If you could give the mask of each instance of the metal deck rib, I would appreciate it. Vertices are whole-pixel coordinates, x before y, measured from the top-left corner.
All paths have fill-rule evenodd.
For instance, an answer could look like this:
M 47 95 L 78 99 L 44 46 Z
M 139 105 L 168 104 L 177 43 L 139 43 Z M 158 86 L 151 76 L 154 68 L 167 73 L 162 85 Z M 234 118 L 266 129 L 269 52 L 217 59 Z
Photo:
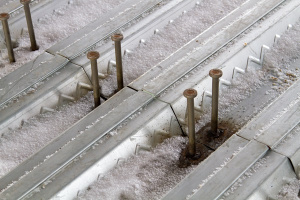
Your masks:
M 269 196 L 265 193 L 269 193 L 269 194 L 278 192 L 282 186 L 283 181 L 277 178 L 280 177 L 285 177 L 285 179 L 291 179 L 295 177 L 293 170 L 288 159 L 285 157 L 272 151 L 268 151 L 266 155 L 257 162 L 257 165 L 255 164 L 239 178 L 239 180 L 235 182 L 235 184 L 232 189 L 233 190 L 228 190 L 228 194 L 224 193 L 223 198 L 227 200 L 242 199 L 246 199 L 250 200 L 271 198 L 271 196 Z M 275 198 L 273 195 L 272 198 Z
M 22 67 L 4 77 L 0 81 L 1 87 L 3 87 L 3 90 L 1 90 L 0 106 L 2 106 L 14 97 L 21 93 L 35 84 L 45 79 L 66 65 L 69 61 L 65 58 L 61 56 L 54 56 L 48 53 L 44 53 L 33 61 L 26 64 Z M 15 77 L 19 77 L 19 79 L 15 79 Z
M 265 145 L 258 143 L 254 141 L 250 141 L 248 145 L 245 146 L 243 150 L 226 165 L 217 175 L 212 177 L 210 181 L 202 187 L 195 193 L 192 195 L 190 199 L 199 199 L 202 197 L 206 197 L 209 199 L 215 199 L 219 197 L 235 180 L 253 164 L 266 153 L 268 149 Z M 241 158 L 244 158 L 246 155 L 248 159 L 241 163 Z M 233 167 L 236 170 L 232 170 Z
M 275 123 L 273 123 L 271 127 L 265 131 L 260 135 L 258 137 L 256 140 L 262 143 L 266 144 L 272 148 L 276 146 L 295 126 L 299 124 L 300 120 L 300 103 L 297 103 L 297 104 L 290 108 L 289 112 L 280 117 Z
M 242 130 L 237 133 L 240 136 L 250 140 L 259 137 L 262 133 L 263 129 L 267 126 L 270 119 L 275 118 L 276 120 L 276 116 L 286 109 L 286 108 L 289 109 L 289 105 L 290 105 L 292 101 L 296 101 L 299 97 L 298 89 L 299 87 L 300 82 L 298 81 L 293 85 L 284 93 L 279 97 L 262 112 L 245 126 Z M 292 128 L 295 126 L 294 123 L 290 125 L 294 126 L 289 128 Z M 281 132 L 281 134 L 285 134 L 285 132 Z M 275 144 L 271 144 L 272 147 Z M 290 113 L 286 114 L 289 115 Z M 280 123 L 280 121 L 277 122 Z

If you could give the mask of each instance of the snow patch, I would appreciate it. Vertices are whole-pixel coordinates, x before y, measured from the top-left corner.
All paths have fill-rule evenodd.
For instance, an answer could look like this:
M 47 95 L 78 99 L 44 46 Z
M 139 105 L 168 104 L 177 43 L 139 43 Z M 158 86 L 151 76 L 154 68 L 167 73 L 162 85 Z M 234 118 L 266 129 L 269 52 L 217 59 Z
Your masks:
M 160 144 L 153 150 L 149 152 L 145 151 L 141 151 L 139 154 L 134 156 L 123 162 L 110 171 L 89 187 L 85 193 L 79 195 L 78 199 L 95 199 L 99 198 L 104 199 L 158 199 L 173 187 L 193 169 L 193 167 L 185 168 L 179 168 L 177 165 L 180 155 L 181 150 L 184 146 L 186 142 L 186 139 L 182 137 L 172 137 L 174 138 L 167 139 L 161 144 Z

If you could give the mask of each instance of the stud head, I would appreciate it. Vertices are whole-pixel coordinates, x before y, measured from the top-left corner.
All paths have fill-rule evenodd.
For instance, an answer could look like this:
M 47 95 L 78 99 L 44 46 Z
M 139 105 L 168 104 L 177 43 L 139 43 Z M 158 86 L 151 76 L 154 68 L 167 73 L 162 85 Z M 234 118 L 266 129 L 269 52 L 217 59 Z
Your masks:
M 113 34 L 111 37 L 112 41 L 119 41 L 123 40 L 123 35 L 121 34 Z
M 9 19 L 10 15 L 7 13 L 1 13 L 0 16 L 0 20 L 5 20 Z
M 211 69 L 209 72 L 209 76 L 211 76 L 213 78 L 220 78 L 223 74 L 222 70 L 218 69 Z
M 24 5 L 24 4 L 28 4 L 32 1 L 30 0 L 20 0 L 20 3 Z
M 88 51 L 87 57 L 88 59 L 93 60 L 98 59 L 100 56 L 99 52 L 95 51 L 90 51 L 89 53 Z
M 194 89 L 186 89 L 183 94 L 186 98 L 195 98 L 197 95 L 197 91 Z

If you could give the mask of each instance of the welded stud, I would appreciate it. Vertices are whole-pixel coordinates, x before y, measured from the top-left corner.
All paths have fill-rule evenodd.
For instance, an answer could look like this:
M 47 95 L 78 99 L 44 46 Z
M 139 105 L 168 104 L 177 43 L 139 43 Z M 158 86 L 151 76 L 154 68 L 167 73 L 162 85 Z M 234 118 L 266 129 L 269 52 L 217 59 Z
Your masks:
M 13 49 L 10 33 L 8 22 L 9 17 L 10 17 L 8 13 L 1 13 L 0 15 L 0 19 L 2 22 L 3 30 L 5 38 L 6 45 L 8 52 L 8 54 L 10 62 L 11 63 L 15 62 L 15 59 Z
M 34 30 L 32 20 L 29 4 L 30 4 L 31 0 L 20 0 L 20 3 L 24 5 L 24 10 L 26 18 L 28 30 L 31 44 L 31 50 L 33 51 L 38 50 L 38 47 L 36 42 Z
M 219 69 L 214 69 L 210 70 L 209 74 L 212 78 L 212 103 L 211 122 L 211 131 L 213 135 L 213 136 L 217 137 L 219 136 L 218 129 L 218 110 L 219 92 L 219 79 L 223 74 L 223 72 Z
M 118 91 L 122 89 L 124 87 L 123 78 L 122 60 L 121 45 L 121 40 L 123 40 L 123 35 L 121 34 L 115 34 L 111 36 L 112 41 L 116 42 L 115 43 L 115 51 L 116 61 L 117 75 Z
M 100 88 L 98 75 L 97 60 L 100 56 L 99 52 L 95 51 L 90 51 L 89 53 L 88 51 L 87 58 L 91 60 L 92 77 L 93 92 L 94 96 L 94 102 L 95 108 L 99 106 L 101 104 L 100 99 Z
M 187 99 L 187 103 L 188 127 L 188 135 L 189 139 L 188 146 L 188 153 L 191 157 L 195 156 L 196 152 L 195 133 L 195 126 L 194 107 L 194 99 L 197 95 L 197 91 L 194 89 L 186 89 L 183 94 Z

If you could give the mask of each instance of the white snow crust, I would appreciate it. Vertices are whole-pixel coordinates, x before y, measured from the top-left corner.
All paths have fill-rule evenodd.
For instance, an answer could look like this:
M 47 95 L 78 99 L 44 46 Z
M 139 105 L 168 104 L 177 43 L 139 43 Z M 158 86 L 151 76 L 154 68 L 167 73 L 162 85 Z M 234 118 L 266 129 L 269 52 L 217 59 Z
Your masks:
M 54 112 L 50 112 L 38 115 L 29 119 L 29 120 L 23 122 L 22 126 L 15 130 L 11 130 L 3 134 L 0 139 L 0 178 L 23 161 L 32 155 L 37 151 L 47 144 L 83 117 L 93 109 L 93 97 L 91 93 L 82 98 L 76 102 L 67 104 L 59 108 Z
M 147 151 L 142 151 L 137 155 L 130 158 L 116 167 L 103 177 L 89 187 L 87 192 L 79 196 L 78 199 L 137 199 L 145 199 L 149 200 L 158 198 L 173 187 L 193 169 L 193 167 L 185 168 L 180 168 L 176 166 L 179 159 L 181 148 L 185 145 L 186 141 L 183 137 L 173 137 L 173 138 L 167 139 L 161 144 L 156 147 L 153 151 L 145 152 Z
M 276 196 L 278 200 L 298 200 L 300 199 L 299 197 L 300 181 L 297 179 L 295 178 L 293 179 L 283 186 L 279 192 L 280 193 Z

